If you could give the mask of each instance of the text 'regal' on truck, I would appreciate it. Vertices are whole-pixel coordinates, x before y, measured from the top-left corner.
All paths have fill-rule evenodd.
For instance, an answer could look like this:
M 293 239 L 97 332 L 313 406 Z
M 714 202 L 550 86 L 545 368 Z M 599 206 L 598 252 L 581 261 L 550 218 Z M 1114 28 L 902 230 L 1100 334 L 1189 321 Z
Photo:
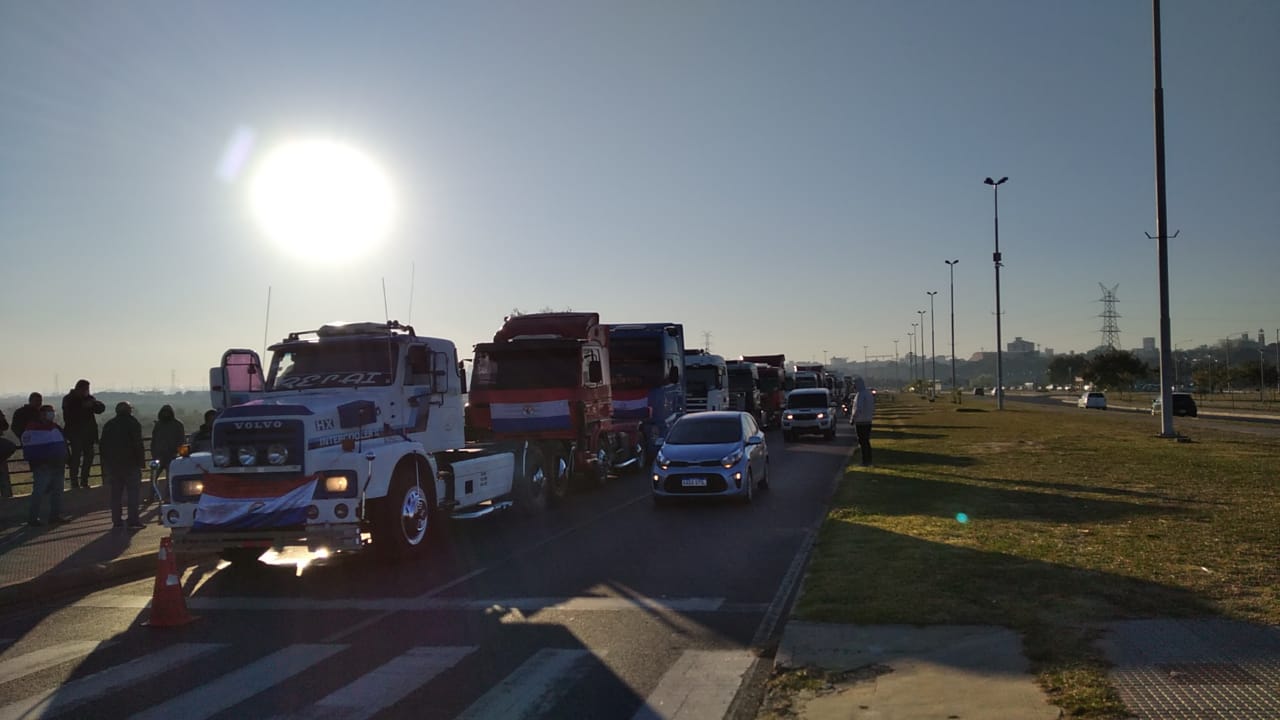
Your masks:
M 763 428 L 774 428 L 780 425 L 782 411 L 785 404 L 785 393 L 789 390 L 785 368 L 785 353 L 774 355 L 761 355 L 741 356 L 739 361 L 756 363 L 758 374 L 758 385 L 761 398 L 761 414 L 758 419 Z
M 682 325 L 674 323 L 609 324 L 610 366 L 613 396 L 613 416 L 616 422 L 643 422 L 646 439 L 646 458 L 652 458 L 656 451 L 656 440 L 665 439 L 669 427 L 686 411 L 684 334 Z
M 413 328 L 395 322 L 333 323 L 311 331 L 292 333 L 270 348 L 273 359 L 264 379 L 258 354 L 251 350 L 229 350 L 211 374 L 212 403 L 222 410 L 213 424 L 211 452 L 184 453 L 170 467 L 171 502 L 160 511 L 179 551 L 220 551 L 230 560 L 256 559 L 266 549 L 304 548 L 318 555 L 369 548 L 393 560 L 421 552 L 433 536 L 432 530 L 444 517 L 473 518 L 513 506 L 532 513 L 545 506 L 545 474 L 538 448 L 525 442 L 468 447 L 464 441 L 463 394 L 464 376 L 452 341 L 416 335 Z
M 688 412 L 728 410 L 728 393 L 727 364 L 722 356 L 712 354 L 702 349 L 685 349 L 685 376 L 686 408 Z
M 614 421 L 608 332 L 596 313 L 533 313 L 509 317 L 490 343 L 476 344 L 467 421 L 477 439 L 527 441 L 538 448 L 548 470 L 550 498 L 558 501 L 568 495 L 570 479 L 576 474 L 597 485 L 607 482 L 610 471 L 642 466 L 645 449 L 642 420 Z
M 758 424 L 762 424 L 761 397 L 759 386 L 759 370 L 757 364 L 753 362 L 737 361 L 726 361 L 726 368 L 728 377 L 729 399 L 729 409 L 737 411 L 746 412 L 754 417 Z

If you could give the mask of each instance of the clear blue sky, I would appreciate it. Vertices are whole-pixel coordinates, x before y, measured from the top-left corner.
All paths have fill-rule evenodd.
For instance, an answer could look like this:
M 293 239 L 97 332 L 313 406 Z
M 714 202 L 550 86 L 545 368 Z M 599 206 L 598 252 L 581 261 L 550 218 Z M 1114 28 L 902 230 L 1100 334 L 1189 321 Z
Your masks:
M 955 257 L 957 354 L 995 349 L 990 175 L 1012 178 L 1001 189 L 1004 331 L 1062 352 L 1099 344 L 1100 282 L 1119 285 L 1122 345 L 1133 348 L 1158 331 L 1154 208 L 1150 2 L 1136 0 L 504 3 L 122 2 L 0 3 L 0 276 L 4 340 L 0 391 L 65 390 L 79 376 L 105 387 L 167 387 L 172 369 L 181 385 L 201 386 L 224 347 L 262 345 L 268 285 L 273 288 L 270 339 L 333 320 L 382 319 L 384 277 L 392 317 L 408 318 L 411 266 L 416 274 L 411 320 L 421 333 L 452 338 L 464 350 L 489 337 L 511 307 L 595 310 L 610 322 L 681 320 L 697 345 L 704 329 L 722 354 L 782 352 L 794 358 L 848 355 L 906 353 L 911 324 L 938 289 L 937 351 L 949 342 L 946 259 Z M 1166 0 L 1163 7 L 1170 228 L 1173 340 L 1183 346 L 1280 327 L 1280 43 L 1280 2 Z M 316 136 L 341 139 L 379 162 L 393 186 L 396 211 L 386 240 L 343 263 L 297 256 L 265 236 L 249 211 L 248 181 L 266 151 L 287 141 Z M 238 129 L 254 139 L 238 173 L 221 174 Z

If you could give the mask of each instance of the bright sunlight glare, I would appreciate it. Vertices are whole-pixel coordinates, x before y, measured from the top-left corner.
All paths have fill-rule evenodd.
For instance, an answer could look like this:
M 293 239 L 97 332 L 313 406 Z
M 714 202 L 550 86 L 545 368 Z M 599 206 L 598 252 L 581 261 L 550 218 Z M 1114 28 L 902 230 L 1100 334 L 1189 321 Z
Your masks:
M 394 199 L 390 180 L 374 160 L 354 147 L 326 139 L 310 139 L 290 142 L 270 150 L 255 169 L 249 187 L 251 209 L 254 217 L 263 232 L 288 252 L 310 259 L 329 262 L 347 260 L 366 253 L 383 240 L 390 231 L 394 212 Z

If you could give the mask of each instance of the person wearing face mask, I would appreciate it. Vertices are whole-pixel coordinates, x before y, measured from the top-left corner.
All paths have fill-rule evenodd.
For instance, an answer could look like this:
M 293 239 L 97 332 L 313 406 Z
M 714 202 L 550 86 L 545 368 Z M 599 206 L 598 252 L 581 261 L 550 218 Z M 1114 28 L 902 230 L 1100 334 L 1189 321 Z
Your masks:
M 101 433 L 100 446 L 104 472 L 109 479 L 111 490 L 111 508 L 114 528 L 123 528 L 125 523 L 123 502 L 127 494 L 127 516 L 129 529 L 140 529 L 144 527 L 139 518 L 139 496 L 142 469 L 146 463 L 141 424 L 134 416 L 131 403 L 121 401 L 115 407 L 116 416 L 105 424 Z
M 61 428 L 55 423 L 56 413 L 52 405 L 42 405 L 39 416 L 28 421 L 21 436 L 24 456 L 30 467 L 33 477 L 33 486 L 28 515 L 28 525 L 34 527 L 42 524 L 39 518 L 41 503 L 47 494 L 50 498 L 49 524 L 67 523 L 70 519 L 61 514 L 61 499 L 64 481 L 64 470 L 67 454 L 66 441 Z

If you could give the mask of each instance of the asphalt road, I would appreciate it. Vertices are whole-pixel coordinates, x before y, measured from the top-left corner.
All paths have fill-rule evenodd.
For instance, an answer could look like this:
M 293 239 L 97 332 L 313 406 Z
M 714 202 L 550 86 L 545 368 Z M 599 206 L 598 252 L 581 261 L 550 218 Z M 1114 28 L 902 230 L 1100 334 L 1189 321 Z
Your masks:
M 835 442 L 812 440 L 785 445 L 777 432 L 769 437 L 772 488 L 749 505 L 700 502 L 653 508 L 645 476 L 632 474 L 534 518 L 499 516 L 453 526 L 425 558 L 409 566 L 386 567 L 363 555 L 296 570 L 289 566 L 202 568 L 185 575 L 189 608 L 200 619 L 177 629 L 142 628 L 152 581 L 122 584 L 52 607 L 0 619 L 0 717 L 329 718 L 588 718 L 753 716 L 769 660 L 759 657 L 774 639 L 802 569 L 802 562 L 852 442 L 846 425 Z

